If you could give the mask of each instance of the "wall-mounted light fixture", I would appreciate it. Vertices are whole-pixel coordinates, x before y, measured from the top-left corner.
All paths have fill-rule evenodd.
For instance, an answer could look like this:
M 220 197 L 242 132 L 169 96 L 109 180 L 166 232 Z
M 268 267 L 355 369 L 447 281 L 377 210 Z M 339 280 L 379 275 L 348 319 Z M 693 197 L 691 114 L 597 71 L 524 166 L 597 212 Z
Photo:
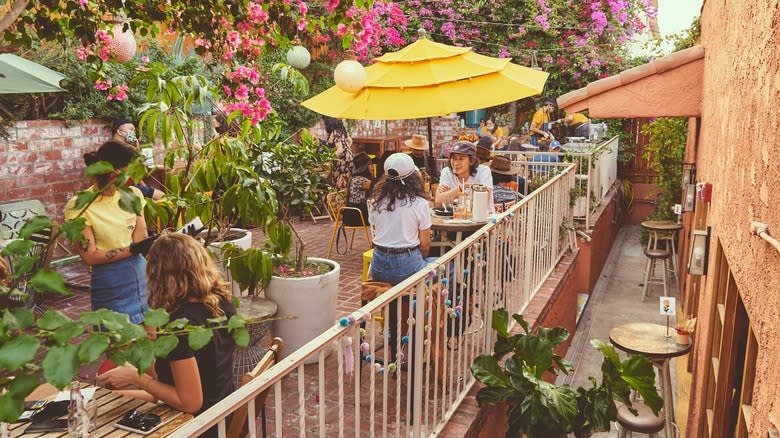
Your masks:
M 688 273 L 691 275 L 707 275 L 707 267 L 708 263 L 710 238 L 711 227 L 708 226 L 706 230 L 693 230 L 691 245 L 691 250 L 688 265 Z
M 684 196 L 682 206 L 684 212 L 691 212 L 695 210 L 696 192 L 696 168 L 694 163 L 683 163 L 683 172 L 682 191 Z

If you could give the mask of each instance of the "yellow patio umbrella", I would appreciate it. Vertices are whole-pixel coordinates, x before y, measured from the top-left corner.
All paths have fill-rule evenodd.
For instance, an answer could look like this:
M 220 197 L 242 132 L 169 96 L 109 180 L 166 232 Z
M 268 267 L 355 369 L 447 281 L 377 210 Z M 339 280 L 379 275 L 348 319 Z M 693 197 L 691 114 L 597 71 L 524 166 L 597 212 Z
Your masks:
M 367 77 L 365 86 L 356 93 L 347 92 L 335 86 L 303 102 L 303 106 L 321 114 L 339 118 L 373 120 L 385 120 L 423 118 L 499 105 L 541 93 L 548 75 L 544 72 L 511 63 L 509 59 L 495 58 L 476 54 L 469 48 L 450 46 L 422 38 L 397 52 L 388 53 L 377 59 L 376 63 L 366 68 Z

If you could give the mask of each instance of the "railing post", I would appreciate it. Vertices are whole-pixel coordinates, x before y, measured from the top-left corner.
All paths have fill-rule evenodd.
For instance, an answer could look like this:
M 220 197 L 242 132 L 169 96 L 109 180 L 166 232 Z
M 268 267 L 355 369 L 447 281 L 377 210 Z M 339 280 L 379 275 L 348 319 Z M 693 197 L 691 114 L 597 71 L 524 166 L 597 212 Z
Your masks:
M 417 284 L 415 291 L 416 300 L 414 318 L 414 337 L 413 384 L 412 399 L 413 409 L 413 436 L 416 438 L 421 438 L 423 411 L 423 371 L 425 332 L 424 333 L 425 323 L 426 288 L 424 280 Z M 427 265 L 425 269 L 430 269 Z

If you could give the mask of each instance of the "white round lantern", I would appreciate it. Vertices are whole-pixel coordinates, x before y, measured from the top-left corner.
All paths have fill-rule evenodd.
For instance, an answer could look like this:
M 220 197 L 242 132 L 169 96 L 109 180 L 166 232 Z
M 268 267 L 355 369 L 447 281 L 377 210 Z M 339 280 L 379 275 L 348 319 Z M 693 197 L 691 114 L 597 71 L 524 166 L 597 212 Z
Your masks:
M 135 56 L 137 46 L 135 37 L 129 25 L 125 31 L 124 29 L 125 21 L 115 21 L 112 28 L 112 36 L 110 44 L 110 47 L 119 62 L 127 62 Z
M 310 64 L 311 58 L 309 51 L 305 47 L 301 45 L 296 45 L 289 49 L 286 55 L 287 61 L 291 66 L 301 70 L 306 68 Z
M 366 72 L 364 67 L 358 62 L 354 60 L 345 60 L 338 64 L 334 72 L 334 78 L 337 85 L 343 90 L 350 93 L 356 93 L 362 89 L 366 82 Z

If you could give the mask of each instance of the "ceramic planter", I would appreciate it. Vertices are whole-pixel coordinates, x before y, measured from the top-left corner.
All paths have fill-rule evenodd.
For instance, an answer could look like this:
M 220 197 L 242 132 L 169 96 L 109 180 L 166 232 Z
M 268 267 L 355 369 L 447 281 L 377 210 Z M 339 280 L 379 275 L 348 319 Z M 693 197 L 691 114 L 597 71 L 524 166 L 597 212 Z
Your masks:
M 213 242 L 209 244 L 209 250 L 214 252 L 216 255 L 218 260 L 221 260 L 221 253 L 220 248 L 227 243 L 233 244 L 243 249 L 247 249 L 251 247 L 252 239 L 252 235 L 251 231 L 240 228 L 230 228 L 231 232 L 244 232 L 244 236 L 236 239 L 219 242 Z M 224 267 L 220 261 L 218 264 L 226 279 L 231 282 L 232 292 L 233 296 L 239 296 L 246 295 L 246 291 L 241 290 L 236 282 L 232 280 L 232 277 L 229 270 Z
M 321 334 L 333 325 L 336 321 L 337 296 L 339 288 L 340 265 L 336 262 L 331 260 L 318 258 L 308 258 L 309 262 L 327 263 L 334 268 L 327 273 L 311 277 L 297 278 L 285 278 L 274 276 L 265 291 L 266 297 L 276 302 L 278 307 L 277 318 L 291 317 L 293 319 L 278 319 L 273 322 L 273 329 L 274 336 L 280 337 L 284 343 L 282 358 L 287 356 Z M 318 362 L 318 354 L 304 363 L 309 364 Z M 329 349 L 325 354 L 329 354 Z
M 690 334 L 688 333 L 683 333 L 677 332 L 676 335 L 676 340 L 677 344 L 684 345 L 688 345 L 690 342 Z

